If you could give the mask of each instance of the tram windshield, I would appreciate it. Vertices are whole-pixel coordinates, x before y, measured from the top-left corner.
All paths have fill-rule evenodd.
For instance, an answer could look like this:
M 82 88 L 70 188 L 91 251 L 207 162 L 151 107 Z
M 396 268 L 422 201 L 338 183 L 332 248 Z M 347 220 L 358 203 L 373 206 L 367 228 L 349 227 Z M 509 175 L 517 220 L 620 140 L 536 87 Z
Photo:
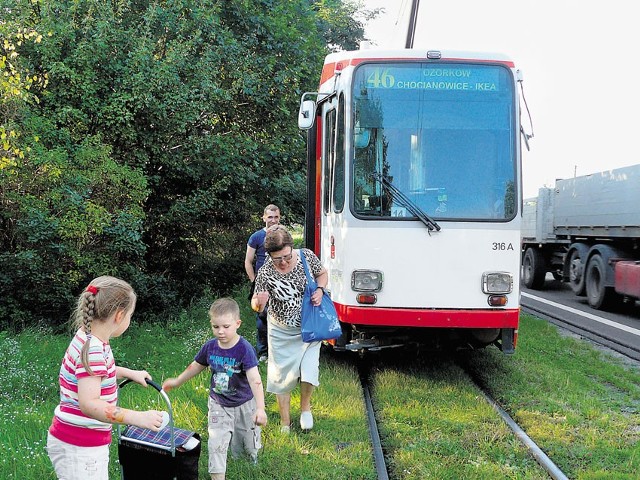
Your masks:
M 351 208 L 356 216 L 364 218 L 414 217 L 407 207 L 393 198 L 376 176 L 382 175 L 428 215 L 436 219 L 473 220 L 507 220 L 514 217 L 516 209 L 515 93 L 509 69 L 498 65 L 438 64 L 425 63 L 395 64 L 361 64 L 355 72 L 353 89 L 353 146 L 351 177 Z

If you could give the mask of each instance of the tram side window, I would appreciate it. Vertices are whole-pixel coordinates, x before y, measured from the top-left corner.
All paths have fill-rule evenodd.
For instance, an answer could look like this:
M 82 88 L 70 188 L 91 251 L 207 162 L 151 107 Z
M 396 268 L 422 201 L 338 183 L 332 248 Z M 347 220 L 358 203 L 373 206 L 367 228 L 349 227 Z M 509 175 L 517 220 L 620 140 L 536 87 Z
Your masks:
M 355 148 L 353 171 L 353 200 L 355 212 L 360 215 L 377 216 L 384 216 L 390 214 L 388 198 L 384 196 L 380 184 L 371 176 L 375 172 L 388 172 L 389 164 L 383 160 L 382 152 L 387 149 L 381 146 L 384 144 L 384 136 L 379 128 L 371 128 L 357 127 L 354 140 Z
M 323 167 L 323 205 L 324 213 L 328 214 L 330 210 L 330 199 L 331 173 L 333 161 L 335 154 L 335 141 L 336 119 L 336 112 L 334 108 L 325 114 L 325 129 Z
M 343 211 L 345 200 L 345 112 L 345 106 L 344 95 L 340 94 L 338 106 L 337 129 L 337 136 L 335 152 L 335 160 L 333 178 L 333 194 L 334 212 L 339 213 Z

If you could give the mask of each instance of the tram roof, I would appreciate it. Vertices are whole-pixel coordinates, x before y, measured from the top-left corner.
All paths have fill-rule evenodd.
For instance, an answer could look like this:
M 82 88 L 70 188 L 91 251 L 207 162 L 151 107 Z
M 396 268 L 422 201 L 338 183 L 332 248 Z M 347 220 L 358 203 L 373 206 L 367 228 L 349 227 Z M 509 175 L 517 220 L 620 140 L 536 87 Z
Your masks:
M 473 60 L 490 61 L 513 64 L 512 60 L 507 55 L 499 53 L 491 52 L 458 51 L 452 50 L 415 49 L 362 49 L 350 51 L 341 51 L 327 55 L 325 59 L 325 64 L 336 62 L 343 60 L 368 60 L 377 59 L 381 60 L 402 59 L 428 60 L 428 52 L 438 52 L 441 56 L 440 60 Z

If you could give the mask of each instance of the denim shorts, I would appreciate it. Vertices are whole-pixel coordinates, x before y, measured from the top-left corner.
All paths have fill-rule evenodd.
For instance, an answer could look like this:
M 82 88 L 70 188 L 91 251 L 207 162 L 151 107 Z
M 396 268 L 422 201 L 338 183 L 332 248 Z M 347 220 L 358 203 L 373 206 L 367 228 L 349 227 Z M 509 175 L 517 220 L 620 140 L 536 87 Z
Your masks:
M 209 396 L 208 432 L 209 436 L 208 445 L 209 456 L 208 463 L 208 470 L 210 474 L 226 473 L 227 452 L 231 449 L 231 455 L 235 458 L 246 452 L 253 462 L 257 462 L 257 454 L 261 446 L 261 428 L 253 423 L 253 419 L 256 409 L 256 401 L 252 399 L 237 407 L 222 407 L 213 399 Z

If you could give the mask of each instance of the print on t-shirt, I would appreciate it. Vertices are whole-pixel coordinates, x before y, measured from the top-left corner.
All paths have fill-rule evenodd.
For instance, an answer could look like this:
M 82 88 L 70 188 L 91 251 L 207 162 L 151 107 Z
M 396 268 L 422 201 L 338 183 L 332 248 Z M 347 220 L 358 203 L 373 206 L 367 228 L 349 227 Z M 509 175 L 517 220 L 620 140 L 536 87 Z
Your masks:
M 234 373 L 240 373 L 240 369 L 235 368 L 236 359 L 217 355 L 211 355 L 209 358 L 209 364 L 214 372 L 214 393 L 233 395 L 236 393 L 235 388 L 230 387 L 230 380 Z

